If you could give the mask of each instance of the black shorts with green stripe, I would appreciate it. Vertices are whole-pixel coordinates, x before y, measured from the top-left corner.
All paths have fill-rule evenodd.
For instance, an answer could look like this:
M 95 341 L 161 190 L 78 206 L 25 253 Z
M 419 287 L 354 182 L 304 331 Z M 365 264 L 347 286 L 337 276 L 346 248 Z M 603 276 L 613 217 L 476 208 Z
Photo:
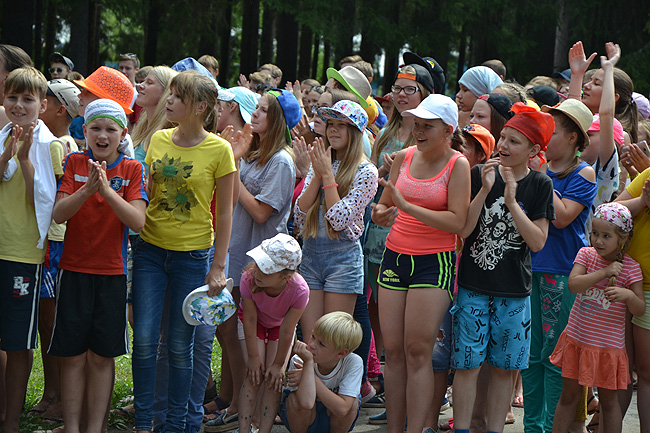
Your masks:
M 393 290 L 407 290 L 411 288 L 423 288 L 436 287 L 451 293 L 455 276 L 455 270 L 456 256 L 454 251 L 449 251 L 423 255 L 413 255 L 397 253 L 385 247 L 382 259 L 377 283 L 385 288 Z

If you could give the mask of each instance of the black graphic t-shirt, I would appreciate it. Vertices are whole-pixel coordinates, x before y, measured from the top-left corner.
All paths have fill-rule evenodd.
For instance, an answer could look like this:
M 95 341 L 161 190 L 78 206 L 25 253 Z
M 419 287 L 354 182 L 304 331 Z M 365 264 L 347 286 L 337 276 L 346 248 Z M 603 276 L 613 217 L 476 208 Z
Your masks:
M 465 242 L 459 268 L 458 279 L 460 287 L 488 295 L 506 297 L 524 297 L 530 295 L 532 273 L 530 251 L 519 232 L 507 207 L 504 198 L 505 182 L 497 169 L 495 182 L 484 203 L 476 227 Z M 517 202 L 531 221 L 543 218 L 551 220 L 555 218 L 553 203 L 553 185 L 551 179 L 545 174 L 530 169 L 528 174 L 518 182 L 516 194 Z M 482 186 L 481 173 L 482 165 L 475 165 L 471 171 L 472 200 L 478 193 Z

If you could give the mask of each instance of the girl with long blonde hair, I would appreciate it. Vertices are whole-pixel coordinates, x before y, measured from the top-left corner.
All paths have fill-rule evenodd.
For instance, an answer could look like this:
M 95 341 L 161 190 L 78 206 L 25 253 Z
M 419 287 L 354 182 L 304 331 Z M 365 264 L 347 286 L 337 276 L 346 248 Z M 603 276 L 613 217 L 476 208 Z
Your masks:
M 366 207 L 376 192 L 377 168 L 364 157 L 362 135 L 367 125 L 367 114 L 357 103 L 343 99 L 329 108 L 319 108 L 317 113 L 326 123 L 326 135 L 314 142 L 309 151 L 312 166 L 305 180 L 305 186 L 294 207 L 295 225 L 299 228 L 304 239 L 303 250 L 303 261 L 299 270 L 310 287 L 310 300 L 301 320 L 303 340 L 310 338 L 315 321 L 324 314 L 334 311 L 354 312 L 357 295 L 363 293 L 363 256 L 359 240 L 364 230 L 363 216 Z

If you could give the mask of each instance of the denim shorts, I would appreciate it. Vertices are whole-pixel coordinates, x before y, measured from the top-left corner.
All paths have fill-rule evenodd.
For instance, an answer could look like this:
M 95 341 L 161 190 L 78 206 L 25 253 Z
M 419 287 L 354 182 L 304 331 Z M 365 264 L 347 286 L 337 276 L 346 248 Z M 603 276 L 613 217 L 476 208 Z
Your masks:
M 488 364 L 505 370 L 519 370 L 528 368 L 530 349 L 531 316 L 530 297 L 518 298 L 507 298 L 486 295 L 459 287 L 456 302 L 451 311 L 453 316 L 454 365 L 455 369 L 472 369 L 480 367 L 486 359 Z
M 363 294 L 363 256 L 359 241 L 333 240 L 328 243 L 311 238 L 304 241 L 303 256 L 299 271 L 309 286 L 310 290 L 322 290 L 329 292 L 344 294 Z
M 316 401 L 315 406 L 316 414 L 314 422 L 308 428 L 307 433 L 321 433 L 330 431 L 330 416 L 328 415 L 326 406 L 321 401 Z M 281 402 L 278 413 L 287 430 L 291 431 L 287 415 L 286 401 L 291 392 L 289 389 L 285 388 L 283 391 Z M 359 401 L 356 418 L 352 423 L 348 431 L 352 431 L 358 419 L 359 411 L 362 402 Z
M 434 372 L 448 372 L 451 366 L 452 350 L 451 352 L 452 340 L 452 322 L 451 307 L 451 303 L 448 310 L 445 314 L 443 318 L 438 336 L 436 338 L 432 356 L 432 364 Z

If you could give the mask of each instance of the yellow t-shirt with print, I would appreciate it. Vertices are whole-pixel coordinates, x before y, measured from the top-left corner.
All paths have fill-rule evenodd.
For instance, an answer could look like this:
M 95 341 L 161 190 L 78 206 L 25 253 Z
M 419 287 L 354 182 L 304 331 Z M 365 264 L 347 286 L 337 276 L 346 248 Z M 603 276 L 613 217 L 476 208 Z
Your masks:
M 46 248 L 38 249 L 36 246 L 40 237 L 34 207 L 28 195 L 21 165 L 16 155 L 13 156 L 17 164 L 17 170 L 9 181 L 0 181 L 0 200 L 2 211 L 0 211 L 0 259 L 9 261 L 33 264 L 40 264 L 44 262 Z M 51 142 L 50 147 L 50 153 L 55 174 L 59 177 L 63 174 L 62 163 L 63 154 L 60 142 Z M 11 137 L 8 137 L 4 144 L 6 148 Z M 19 148 L 24 144 L 20 141 Z
M 650 238 L 650 210 L 645 206 L 634 218 L 633 235 L 626 253 L 640 264 L 643 274 L 643 286 L 645 291 L 650 291 L 650 249 L 647 242 Z M 650 168 L 644 171 L 635 178 L 626 189 L 629 194 L 633 197 L 640 197 L 645 182 L 650 176 Z
M 214 236 L 210 206 L 215 188 L 215 180 L 236 170 L 232 151 L 229 143 L 214 134 L 209 134 L 200 144 L 187 148 L 178 146 L 172 142 L 172 129 L 155 132 L 151 139 L 145 162 L 150 168 L 149 179 L 150 203 L 147 209 L 145 225 L 140 235 L 143 240 L 164 249 L 176 251 L 189 251 L 208 248 L 213 244 Z

